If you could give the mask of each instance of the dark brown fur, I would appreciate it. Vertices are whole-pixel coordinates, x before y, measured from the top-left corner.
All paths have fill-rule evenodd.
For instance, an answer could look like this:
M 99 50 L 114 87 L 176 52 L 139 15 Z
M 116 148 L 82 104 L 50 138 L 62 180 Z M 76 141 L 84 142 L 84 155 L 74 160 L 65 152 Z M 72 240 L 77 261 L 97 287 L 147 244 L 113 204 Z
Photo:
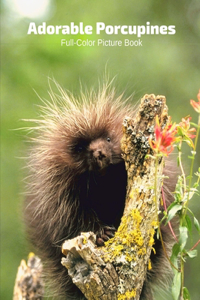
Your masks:
M 123 104 L 122 96 L 116 99 L 114 91 L 105 87 L 96 94 L 82 95 L 81 100 L 75 100 L 72 95 L 68 96 L 58 85 L 61 96 L 50 93 L 52 99 L 51 103 L 44 103 L 42 119 L 38 121 L 37 134 L 29 156 L 29 166 L 30 170 L 28 194 L 25 205 L 25 219 L 28 235 L 37 252 L 44 264 L 49 280 L 57 299 L 85 299 L 81 293 L 68 276 L 67 271 L 61 264 L 61 246 L 64 240 L 78 236 L 81 232 L 94 231 L 97 235 L 97 245 L 103 244 L 104 240 L 108 239 L 119 225 L 123 213 L 126 190 L 127 177 L 124 162 L 121 157 L 120 141 L 122 136 L 122 119 L 127 115 L 133 116 L 133 111 L 127 104 Z M 153 266 L 152 271 L 149 272 L 143 288 L 141 299 L 152 299 L 151 281 L 156 283 L 163 280 L 163 275 L 168 272 L 169 267 L 164 256 L 160 241 L 155 242 L 156 255 L 152 253 L 151 257 Z M 173 201 L 170 192 L 175 189 L 171 179 L 169 185 L 165 184 L 165 194 L 168 202 Z M 164 239 L 169 246 L 171 239 L 169 231 L 166 227 L 162 229 Z

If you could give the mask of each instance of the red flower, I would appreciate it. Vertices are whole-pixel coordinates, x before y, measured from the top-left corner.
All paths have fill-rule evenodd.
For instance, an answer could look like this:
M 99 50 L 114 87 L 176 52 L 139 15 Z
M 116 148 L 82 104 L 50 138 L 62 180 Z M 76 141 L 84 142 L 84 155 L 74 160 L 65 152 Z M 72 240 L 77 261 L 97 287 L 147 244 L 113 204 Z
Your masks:
M 198 102 L 194 101 L 195 100 L 190 100 L 190 103 L 195 110 L 196 111 L 199 113 L 200 113 L 200 89 L 197 95 Z
M 173 144 L 176 140 L 175 134 L 177 133 L 177 126 L 174 122 L 174 124 L 171 123 L 171 118 L 169 118 L 169 120 L 164 129 L 162 129 L 159 123 L 159 120 L 157 115 L 156 117 L 155 136 L 155 140 L 153 140 L 150 138 L 149 137 L 149 142 L 151 147 L 156 153 L 160 153 L 160 152 L 167 156 L 168 156 L 168 154 L 172 152 L 174 148 L 173 145 Z

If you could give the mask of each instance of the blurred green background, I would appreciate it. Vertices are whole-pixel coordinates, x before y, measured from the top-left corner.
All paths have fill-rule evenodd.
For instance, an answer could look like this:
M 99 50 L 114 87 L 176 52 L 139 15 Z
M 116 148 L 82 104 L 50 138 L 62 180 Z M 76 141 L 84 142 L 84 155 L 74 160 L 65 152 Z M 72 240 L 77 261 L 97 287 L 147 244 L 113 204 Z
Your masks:
M 197 121 L 197 115 L 190 106 L 189 99 L 197 100 L 196 96 L 200 86 L 200 0 L 172 0 L 164 1 L 150 0 L 133 1 L 129 0 L 93 1 L 89 0 L 75 1 L 42 0 L 37 1 L 3 0 L 1 4 L 1 21 L 2 27 L 1 40 L 1 98 L 2 102 L 1 127 L 1 249 L 1 299 L 12 299 L 14 281 L 19 263 L 22 258 L 26 258 L 30 249 L 25 241 L 23 224 L 21 218 L 21 207 L 23 199 L 24 185 L 23 179 L 26 173 L 23 158 L 27 152 L 26 133 L 22 130 L 14 130 L 26 126 L 22 119 L 38 118 L 38 109 L 36 104 L 40 104 L 40 100 L 33 89 L 43 98 L 48 98 L 48 76 L 53 76 L 61 85 L 75 94 L 79 94 L 80 82 L 88 88 L 98 86 L 99 79 L 103 78 L 106 67 L 111 78 L 116 75 L 115 83 L 119 93 L 125 90 L 125 96 L 135 93 L 132 101 L 136 101 L 146 93 L 162 94 L 166 96 L 170 114 L 175 122 L 179 122 L 181 118 L 189 114 L 193 117 L 193 122 Z M 176 35 L 155 35 L 141 37 L 143 47 L 60 47 L 60 41 L 63 36 L 51 35 L 27 35 L 28 25 L 31 20 L 39 24 L 44 21 L 52 25 L 65 25 L 71 22 L 88 24 L 94 27 L 96 22 L 102 22 L 113 25 L 144 25 L 148 21 L 153 25 L 176 25 Z M 192 300 L 199 300 L 200 290 L 199 282 L 200 256 L 186 263 L 185 284 L 190 291 Z M 195 211 L 196 215 L 200 220 L 199 197 L 196 197 L 190 206 Z M 124 39 L 123 36 L 107 36 L 103 34 L 98 38 L 94 33 L 90 39 L 102 38 L 115 40 Z M 172 299 L 167 290 L 164 295 L 159 294 L 157 299 Z M 196 234 L 187 247 L 191 247 L 200 237 Z M 200 165 L 200 155 L 195 160 L 195 169 Z M 186 146 L 184 153 L 186 158 L 188 154 Z M 188 172 L 189 167 L 185 161 L 185 168 Z M 88 36 L 77 37 L 85 40 Z M 77 38 L 69 36 L 65 39 Z M 137 37 L 129 38 L 135 40 Z M 33 9 L 38 8 L 38 12 Z

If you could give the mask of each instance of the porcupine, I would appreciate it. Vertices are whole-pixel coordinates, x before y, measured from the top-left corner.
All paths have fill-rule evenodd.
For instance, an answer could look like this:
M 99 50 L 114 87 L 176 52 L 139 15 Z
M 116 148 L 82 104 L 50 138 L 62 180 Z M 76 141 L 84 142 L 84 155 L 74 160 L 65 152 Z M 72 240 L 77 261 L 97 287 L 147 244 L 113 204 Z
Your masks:
M 42 108 L 41 120 L 33 120 L 39 125 L 35 127 L 36 135 L 33 139 L 33 144 L 29 152 L 28 167 L 30 171 L 28 187 L 28 195 L 25 201 L 24 217 L 28 236 L 37 253 L 43 261 L 45 272 L 51 284 L 53 292 L 57 299 L 86 299 L 80 291 L 72 282 L 65 267 L 61 263 L 61 246 L 64 241 L 77 236 L 82 232 L 93 231 L 97 237 L 96 241 L 98 246 L 102 246 L 104 242 L 113 236 L 120 223 L 124 208 L 127 182 L 127 175 L 121 153 L 120 141 L 122 137 L 122 122 L 126 115 L 133 117 L 135 113 L 133 108 L 127 101 L 123 100 L 123 95 L 116 97 L 115 89 L 105 85 L 96 92 L 81 94 L 81 98 L 77 100 L 74 96 L 66 92 L 56 83 L 60 95 L 50 92 L 51 101 L 46 101 Z M 151 255 L 152 270 L 147 272 L 140 300 L 153 299 L 153 285 L 164 281 L 169 269 L 160 240 L 155 238 L 154 251 Z M 175 180 L 170 173 L 170 180 L 164 179 L 164 195 L 169 206 L 173 199 L 171 193 L 175 187 Z M 171 234 L 167 226 L 161 226 L 162 233 L 166 248 L 170 248 Z M 166 175 L 171 172 L 170 162 L 167 161 L 164 171 Z

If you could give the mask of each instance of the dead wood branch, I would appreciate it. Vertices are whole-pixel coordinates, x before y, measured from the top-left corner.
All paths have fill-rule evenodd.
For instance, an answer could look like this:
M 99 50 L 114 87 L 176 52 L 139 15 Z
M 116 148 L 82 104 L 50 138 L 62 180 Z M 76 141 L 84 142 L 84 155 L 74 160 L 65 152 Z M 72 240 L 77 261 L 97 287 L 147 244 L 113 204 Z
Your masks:
M 18 271 L 15 282 L 13 300 L 42 300 L 44 293 L 44 286 L 42 278 L 42 264 L 40 259 L 32 253 L 29 256 L 28 261 L 22 260 L 19 267 L 18 266 Z
M 94 299 L 110 300 L 121 299 L 131 299 L 138 300 L 140 295 L 145 278 L 147 270 L 150 266 L 150 261 L 149 259 L 153 244 L 153 236 L 158 225 L 157 221 L 157 217 L 159 206 L 159 199 L 155 202 L 155 191 L 154 187 L 155 177 L 155 160 L 146 154 L 153 154 L 148 142 L 150 137 L 154 132 L 155 116 L 158 115 L 160 123 L 163 127 L 166 123 L 168 118 L 167 113 L 167 109 L 164 96 L 146 95 L 142 98 L 139 109 L 134 119 L 125 118 L 123 126 L 124 136 L 122 140 L 122 145 L 123 157 L 125 161 L 128 174 L 128 181 L 126 203 L 123 217 L 119 228 L 114 237 L 107 242 L 105 246 L 98 248 L 95 243 L 96 239 L 94 233 L 83 233 L 78 237 L 64 243 L 63 246 L 63 253 L 67 256 L 62 260 L 62 264 L 66 267 L 73 281 L 83 293 L 87 299 L 93 300 Z M 160 159 L 157 171 L 157 187 L 156 194 L 159 195 L 161 190 L 163 166 L 162 159 Z

